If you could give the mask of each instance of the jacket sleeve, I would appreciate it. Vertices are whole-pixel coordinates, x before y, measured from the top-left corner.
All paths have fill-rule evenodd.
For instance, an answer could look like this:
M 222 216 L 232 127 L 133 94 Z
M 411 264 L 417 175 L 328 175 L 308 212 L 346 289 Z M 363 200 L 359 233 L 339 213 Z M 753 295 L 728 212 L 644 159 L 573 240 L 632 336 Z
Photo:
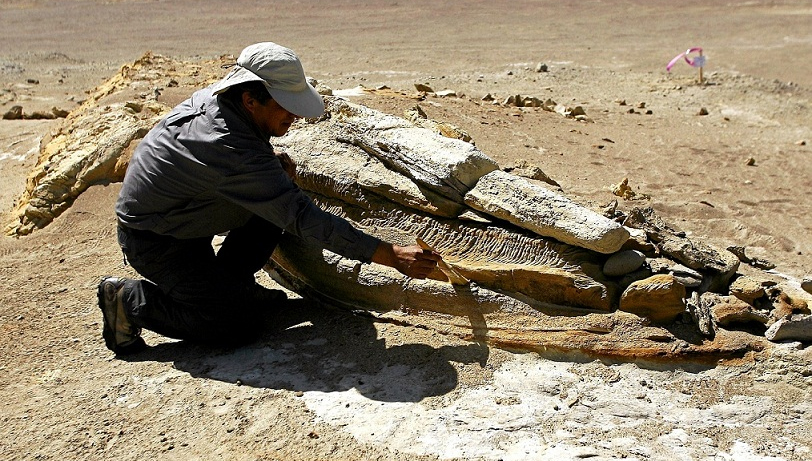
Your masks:
M 219 193 L 229 200 L 312 244 L 320 246 L 343 256 L 369 263 L 379 244 L 380 240 L 357 229 L 346 220 L 322 210 L 297 186 L 293 183 L 284 171 L 279 160 L 272 154 L 252 158 L 254 162 L 261 161 L 262 165 L 243 165 L 247 171 L 224 179 L 218 188 Z

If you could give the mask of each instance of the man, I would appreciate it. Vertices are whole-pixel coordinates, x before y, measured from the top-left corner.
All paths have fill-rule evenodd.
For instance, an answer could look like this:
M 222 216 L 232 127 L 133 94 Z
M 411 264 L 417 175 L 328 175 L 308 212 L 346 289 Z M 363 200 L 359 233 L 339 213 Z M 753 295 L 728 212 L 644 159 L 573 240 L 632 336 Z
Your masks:
M 116 206 L 119 242 L 128 263 L 148 281 L 106 277 L 99 284 L 98 297 L 104 320 L 103 335 L 107 347 L 118 354 L 135 353 L 147 347 L 140 335 L 142 327 L 174 338 L 233 344 L 254 338 L 259 332 L 258 317 L 262 310 L 286 299 L 283 292 L 260 287 L 253 277 L 271 255 L 283 231 L 293 233 L 308 242 L 353 259 L 388 265 L 413 278 L 425 278 L 436 265 L 440 257 L 417 246 L 402 247 L 383 242 L 354 228 L 345 220 L 320 210 L 294 183 L 296 166 L 286 154 L 276 152 L 268 139 L 284 135 L 296 118 L 321 116 L 325 108 L 322 98 L 307 82 L 300 62 L 294 51 L 267 41 L 244 48 L 231 72 L 221 81 L 196 93 L 178 106 L 146 135 L 133 154 Z M 216 255 L 211 246 L 213 236 L 229 232 Z

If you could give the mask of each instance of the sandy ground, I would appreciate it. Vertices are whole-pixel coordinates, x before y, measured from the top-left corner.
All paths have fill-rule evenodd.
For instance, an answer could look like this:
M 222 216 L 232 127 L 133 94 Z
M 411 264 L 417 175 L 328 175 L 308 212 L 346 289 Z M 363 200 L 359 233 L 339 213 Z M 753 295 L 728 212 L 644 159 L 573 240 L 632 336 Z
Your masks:
M 19 104 L 28 112 L 75 108 L 87 91 L 148 50 L 188 60 L 237 53 L 247 44 L 271 39 L 298 51 L 309 74 L 337 90 L 386 85 L 392 90 L 351 99 L 397 115 L 419 102 L 431 118 L 450 122 L 469 132 L 482 150 L 505 167 L 522 158 L 542 167 L 573 198 L 602 206 L 615 198 L 607 188 L 627 176 L 635 191 L 651 200 L 620 203 L 620 207 L 651 206 L 669 222 L 716 246 L 746 245 L 748 255 L 773 261 L 777 272 L 795 280 L 812 275 L 812 113 L 812 1 L 686 1 L 561 2 L 411 1 L 259 2 L 8 0 L 0 3 L 0 114 Z M 4 459 L 382 459 L 811 459 L 812 451 L 810 347 L 795 343 L 735 364 L 700 367 L 684 364 L 613 363 L 503 351 L 449 337 L 315 307 L 303 299 L 267 316 L 268 332 L 259 343 L 235 350 L 205 348 L 146 334 L 151 350 L 123 361 L 104 348 L 94 290 L 101 274 L 128 275 L 115 242 L 113 208 L 118 185 L 92 187 L 55 223 L 25 239 L 0 238 L 0 453 Z M 36 159 L 40 139 L 60 121 L 0 121 L 0 213 L 10 212 Z M 480 99 L 489 93 L 500 101 L 515 93 L 583 107 L 592 122 L 577 122 L 547 111 L 493 105 Z M 696 83 L 697 71 L 681 61 L 668 75 L 664 64 L 691 46 L 702 46 L 708 58 L 704 86 Z M 415 82 L 457 91 L 458 97 L 415 99 Z M 162 98 L 176 102 L 186 96 L 167 92 Z M 535 72 L 541 62 L 549 72 Z

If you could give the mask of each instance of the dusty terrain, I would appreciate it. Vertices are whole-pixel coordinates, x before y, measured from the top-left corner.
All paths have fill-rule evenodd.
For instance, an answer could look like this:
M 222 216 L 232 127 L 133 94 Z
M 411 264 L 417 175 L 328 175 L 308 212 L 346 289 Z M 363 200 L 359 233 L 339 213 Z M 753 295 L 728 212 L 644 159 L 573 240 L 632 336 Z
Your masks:
M 336 90 L 390 88 L 349 98 L 395 115 L 419 103 L 430 118 L 447 121 L 468 131 L 481 149 L 505 167 L 522 158 L 540 166 L 571 198 L 603 206 L 616 198 L 607 189 L 624 178 L 644 200 L 619 203 L 620 208 L 649 205 L 671 223 L 715 246 L 745 245 L 748 255 L 776 263 L 775 275 L 797 280 L 812 275 L 812 112 L 812 5 L 809 1 L 698 2 L 552 2 L 516 1 L 502 8 L 493 2 L 231 2 L 204 6 L 194 1 L 8 1 L 0 3 L 0 114 L 19 104 L 26 113 L 75 108 L 88 91 L 148 50 L 186 60 L 237 54 L 246 44 L 271 39 L 299 52 L 309 74 Z M 128 275 L 115 242 L 113 207 L 118 185 L 93 187 L 49 227 L 23 238 L 0 237 L 0 453 L 4 459 L 655 459 L 809 459 L 812 455 L 810 347 L 785 343 L 766 353 L 712 367 L 688 364 L 604 363 L 579 357 L 544 357 L 493 349 L 433 332 L 374 321 L 296 301 L 282 312 L 268 313 L 268 334 L 255 345 L 235 350 L 210 349 L 146 334 L 151 349 L 129 360 L 116 359 L 103 345 L 94 289 L 101 274 Z M 39 142 L 60 120 L 0 120 L 0 213 L 9 213 L 36 161 Z M 516 93 L 584 108 L 591 122 L 579 122 L 539 109 L 508 107 L 481 100 L 488 93 L 499 102 Z M 681 62 L 666 74 L 665 63 L 692 45 L 705 47 L 705 85 L 696 83 L 697 71 Z M 456 91 L 457 97 L 417 99 L 414 83 Z M 159 98 L 176 103 L 188 95 L 166 88 Z

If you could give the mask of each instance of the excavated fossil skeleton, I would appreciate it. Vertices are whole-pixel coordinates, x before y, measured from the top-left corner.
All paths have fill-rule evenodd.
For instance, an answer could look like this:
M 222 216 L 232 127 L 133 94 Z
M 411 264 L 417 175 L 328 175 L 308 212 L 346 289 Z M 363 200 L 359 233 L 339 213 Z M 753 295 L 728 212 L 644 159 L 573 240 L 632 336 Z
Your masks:
M 581 206 L 531 180 L 506 173 L 471 143 L 442 136 L 462 132 L 435 122 L 403 119 L 329 97 L 325 117 L 296 125 L 287 136 L 273 140 L 278 149 L 286 150 L 298 162 L 299 184 L 322 207 L 349 220 L 370 234 L 401 244 L 413 244 L 419 238 L 441 253 L 452 270 L 459 274 L 453 285 L 439 269 L 426 280 L 412 280 L 387 267 L 348 260 L 287 235 L 266 268 L 279 283 L 330 305 L 365 311 L 383 320 L 424 327 L 509 348 L 622 359 L 694 359 L 715 361 L 724 357 L 735 357 L 770 346 L 764 337 L 736 330 L 737 321 L 757 319 L 759 324 L 789 322 L 794 314 L 810 314 L 807 304 L 762 281 L 740 278 L 736 289 L 731 284 L 740 260 L 729 251 L 719 251 L 676 231 L 647 210 L 636 209 L 626 217 L 623 226 Z M 5 230 L 9 235 L 24 235 L 50 223 L 88 187 L 120 180 L 137 140 L 171 108 L 155 98 L 163 91 L 175 92 L 179 102 L 194 90 L 222 78 L 221 61 L 183 62 L 147 53 L 91 92 L 89 97 L 42 146 L 39 160 Z M 646 253 L 648 268 L 640 274 L 606 276 L 606 262 L 636 244 Z
M 531 181 L 500 171 L 495 163 L 469 143 L 444 137 L 399 118 L 329 97 L 325 117 L 299 125 L 273 144 L 296 159 L 299 169 L 299 183 L 321 207 L 345 218 L 372 235 L 401 244 L 412 244 L 420 238 L 441 253 L 445 261 L 471 283 L 453 285 L 439 269 L 426 280 L 412 280 L 385 266 L 362 264 L 305 244 L 294 236 L 286 236 L 267 270 L 281 284 L 330 304 L 373 312 L 377 316 L 431 328 L 500 345 L 535 350 L 581 351 L 590 354 L 620 357 L 724 356 L 737 354 L 758 346 L 720 334 L 712 342 L 698 335 L 694 326 L 656 327 L 636 315 L 618 311 L 619 287 L 600 272 L 607 255 L 618 251 L 630 236 L 626 228 Z

